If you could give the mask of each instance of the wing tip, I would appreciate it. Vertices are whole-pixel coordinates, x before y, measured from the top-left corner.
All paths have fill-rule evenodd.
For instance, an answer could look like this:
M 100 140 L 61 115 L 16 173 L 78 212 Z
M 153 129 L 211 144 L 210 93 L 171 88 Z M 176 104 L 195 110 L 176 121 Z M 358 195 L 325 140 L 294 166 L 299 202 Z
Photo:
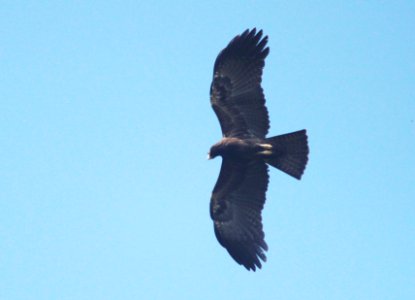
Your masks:
M 249 271 L 255 271 L 262 268 L 262 263 L 266 263 L 267 259 L 265 252 L 269 249 L 266 243 L 263 239 L 252 245 L 245 245 L 240 243 L 235 247 L 226 247 L 226 248 L 233 259 L 239 264 L 245 267 Z
M 221 52 L 217 58 L 217 62 L 222 57 L 230 54 L 234 54 L 243 53 L 244 55 L 248 54 L 249 56 L 256 57 L 262 60 L 266 58 L 270 51 L 269 47 L 267 47 L 268 39 L 267 35 L 263 36 L 263 29 L 257 31 L 256 26 L 252 29 L 247 29 L 240 34 L 234 37 L 229 43 Z
M 249 271 L 255 271 L 262 268 L 262 263 L 266 263 L 267 259 L 265 252 L 268 251 L 268 246 L 264 239 L 264 235 L 263 233 L 252 240 L 240 240 L 238 241 L 234 239 L 230 240 L 225 238 L 220 231 L 218 226 L 218 222 L 214 222 L 215 225 L 214 228 L 215 235 L 219 243 L 226 249 L 229 254 L 238 264 L 243 266 Z
M 233 40 L 239 39 L 240 40 L 242 45 L 244 44 L 254 46 L 256 50 L 260 52 L 263 56 L 264 59 L 268 54 L 269 52 L 269 47 L 266 47 L 266 46 L 268 42 L 268 37 L 267 35 L 263 36 L 263 31 L 261 28 L 258 32 L 256 27 L 252 28 L 254 29 L 247 29 L 240 35 L 236 36 Z

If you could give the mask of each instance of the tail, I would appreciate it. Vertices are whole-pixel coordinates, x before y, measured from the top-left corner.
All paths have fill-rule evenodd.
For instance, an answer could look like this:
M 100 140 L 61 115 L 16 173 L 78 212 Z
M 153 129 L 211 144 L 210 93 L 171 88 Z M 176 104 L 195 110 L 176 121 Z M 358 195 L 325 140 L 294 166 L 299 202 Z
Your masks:
M 267 163 L 276 168 L 300 180 L 305 169 L 308 159 L 308 155 L 309 151 L 306 130 L 302 130 L 294 132 L 269 138 L 265 139 L 267 143 L 271 144 L 272 148 L 272 153 L 266 160 Z

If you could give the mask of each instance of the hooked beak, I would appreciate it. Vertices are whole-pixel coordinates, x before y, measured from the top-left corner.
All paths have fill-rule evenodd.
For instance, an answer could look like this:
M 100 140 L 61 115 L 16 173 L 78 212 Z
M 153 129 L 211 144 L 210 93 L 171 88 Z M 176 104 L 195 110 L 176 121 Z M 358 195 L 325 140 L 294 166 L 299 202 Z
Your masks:
M 207 160 L 211 160 L 212 158 L 210 154 L 211 153 L 208 153 L 207 158 Z

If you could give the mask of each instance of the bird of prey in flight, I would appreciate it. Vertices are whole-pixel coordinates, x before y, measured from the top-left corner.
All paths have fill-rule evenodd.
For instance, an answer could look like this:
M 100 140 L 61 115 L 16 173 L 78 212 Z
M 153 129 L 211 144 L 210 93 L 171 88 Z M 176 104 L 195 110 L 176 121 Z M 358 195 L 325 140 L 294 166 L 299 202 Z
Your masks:
M 262 266 L 261 261 L 266 261 L 265 253 L 268 249 L 264 236 L 261 213 L 265 202 L 268 183 L 268 164 L 297 179 L 301 178 L 307 163 L 309 151 L 306 130 L 302 130 L 272 137 L 266 137 L 269 129 L 269 118 L 261 82 L 262 73 L 269 50 L 266 46 L 268 37 L 262 37 L 262 29 L 258 33 L 255 29 L 246 31 L 232 39 L 228 46 L 219 53 L 214 65 L 213 79 L 210 90 L 210 99 L 212 107 L 219 120 L 223 136 L 221 140 L 210 148 L 208 159 L 222 156 L 222 163 L 220 173 L 211 196 L 210 209 L 210 215 L 214 223 L 214 231 L 218 241 L 229 253 L 234 260 L 249 270 L 254 271 Z

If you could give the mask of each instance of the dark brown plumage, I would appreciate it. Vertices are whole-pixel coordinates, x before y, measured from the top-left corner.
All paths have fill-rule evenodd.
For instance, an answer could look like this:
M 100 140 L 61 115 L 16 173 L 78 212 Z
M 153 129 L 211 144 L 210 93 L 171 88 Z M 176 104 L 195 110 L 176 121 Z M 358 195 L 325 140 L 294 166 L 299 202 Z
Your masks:
M 269 118 L 261 83 L 262 72 L 269 49 L 266 45 L 268 40 L 267 36 L 262 38 L 262 31 L 257 32 L 255 28 L 251 30 L 247 30 L 233 39 L 224 50 L 220 52 L 215 62 L 213 78 L 210 93 L 211 105 L 219 120 L 223 136 L 222 140 L 210 148 L 209 157 L 222 156 L 223 159 L 219 177 L 212 193 L 210 207 L 210 214 L 213 221 L 215 234 L 220 244 L 225 247 L 234 260 L 249 270 L 255 270 L 262 267 L 261 260 L 266 262 L 266 257 L 264 252 L 269 250 L 264 238 L 261 214 L 264 205 L 269 178 L 267 163 L 298 179 L 301 178 L 308 160 L 308 147 L 306 131 L 303 130 L 266 139 L 269 127 Z

